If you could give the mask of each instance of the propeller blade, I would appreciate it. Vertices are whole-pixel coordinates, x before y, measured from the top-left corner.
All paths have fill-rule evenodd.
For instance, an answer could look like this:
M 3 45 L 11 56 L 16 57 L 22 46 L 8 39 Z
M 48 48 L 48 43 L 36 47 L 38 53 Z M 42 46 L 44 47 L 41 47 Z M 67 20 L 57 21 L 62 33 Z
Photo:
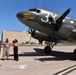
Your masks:
M 56 20 L 57 23 L 61 23 L 63 19 L 67 16 L 72 9 L 73 8 L 70 8 L 68 9 L 62 14 L 60 18 Z
M 28 31 L 29 34 L 31 34 L 31 36 L 34 36 L 35 32 L 35 30 L 31 28 L 29 28 Z
M 73 8 L 70 8 L 66 10 L 61 16 L 62 17 L 58 17 L 60 18 L 56 20 L 55 29 L 55 31 L 58 31 L 60 28 L 62 24 L 62 20 L 67 16 L 72 9 Z
M 31 40 L 32 36 L 30 34 L 30 42 L 31 44 Z
M 28 34 L 30 30 L 30 29 L 29 27 L 28 30 Z
M 32 34 L 30 33 L 32 33 L 32 29 L 30 27 L 28 30 L 28 33 Z

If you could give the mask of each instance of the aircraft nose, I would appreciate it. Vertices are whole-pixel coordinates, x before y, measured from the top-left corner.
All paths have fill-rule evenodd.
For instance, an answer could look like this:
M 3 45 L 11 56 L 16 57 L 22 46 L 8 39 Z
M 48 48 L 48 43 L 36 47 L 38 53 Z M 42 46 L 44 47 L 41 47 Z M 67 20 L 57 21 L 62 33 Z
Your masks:
M 24 16 L 25 15 L 21 12 L 20 12 L 18 13 L 17 14 L 17 18 L 23 18 Z
M 19 19 L 28 20 L 34 20 L 34 16 L 30 14 L 32 13 L 28 12 L 19 12 L 17 15 L 18 20 Z

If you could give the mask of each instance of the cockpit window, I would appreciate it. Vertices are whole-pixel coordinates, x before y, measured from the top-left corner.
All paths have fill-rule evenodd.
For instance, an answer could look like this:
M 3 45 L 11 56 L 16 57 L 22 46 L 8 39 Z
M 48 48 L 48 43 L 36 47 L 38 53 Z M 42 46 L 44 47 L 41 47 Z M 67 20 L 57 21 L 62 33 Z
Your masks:
M 34 11 L 38 13 L 40 13 L 40 10 L 38 9 L 31 9 L 28 11 Z
M 36 11 L 36 9 L 31 9 L 28 11 Z
M 37 9 L 36 12 L 40 13 L 40 10 Z

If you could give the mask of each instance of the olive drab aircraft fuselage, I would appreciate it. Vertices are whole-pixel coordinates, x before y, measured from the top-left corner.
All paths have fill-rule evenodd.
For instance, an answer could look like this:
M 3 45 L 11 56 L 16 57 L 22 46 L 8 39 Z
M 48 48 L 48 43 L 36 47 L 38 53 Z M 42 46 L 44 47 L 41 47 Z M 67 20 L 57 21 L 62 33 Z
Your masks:
M 24 11 L 17 13 L 17 17 L 22 23 L 30 28 L 29 32 L 32 36 L 32 37 L 36 39 L 41 43 L 44 41 L 53 42 L 53 46 L 50 47 L 47 43 L 47 45 L 44 49 L 44 50 L 46 53 L 50 53 L 52 48 L 56 43 L 64 41 L 71 43 L 75 43 L 76 45 L 76 21 L 68 17 L 67 16 L 71 10 L 73 8 L 68 8 L 62 15 L 52 11 L 42 9 L 38 8 L 33 8 L 28 11 Z M 76 48 L 73 53 L 75 58 L 76 58 Z

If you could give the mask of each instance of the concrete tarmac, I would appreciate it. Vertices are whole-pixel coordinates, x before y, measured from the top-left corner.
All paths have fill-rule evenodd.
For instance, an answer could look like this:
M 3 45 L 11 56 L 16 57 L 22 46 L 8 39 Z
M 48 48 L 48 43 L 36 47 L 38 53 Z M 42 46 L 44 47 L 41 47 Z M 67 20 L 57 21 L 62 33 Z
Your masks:
M 55 46 L 52 51 L 53 52 L 49 54 L 45 54 L 43 50 L 44 48 L 44 46 L 20 46 L 18 52 L 19 50 L 19 61 L 14 61 L 13 58 L 13 50 L 12 46 L 10 49 L 10 53 L 9 60 L 5 60 L 5 61 L 0 60 L 0 65 L 1 63 L 0 70 L 0 75 L 76 75 L 76 61 L 73 60 L 73 54 L 72 54 L 74 50 L 76 47 L 76 46 Z

